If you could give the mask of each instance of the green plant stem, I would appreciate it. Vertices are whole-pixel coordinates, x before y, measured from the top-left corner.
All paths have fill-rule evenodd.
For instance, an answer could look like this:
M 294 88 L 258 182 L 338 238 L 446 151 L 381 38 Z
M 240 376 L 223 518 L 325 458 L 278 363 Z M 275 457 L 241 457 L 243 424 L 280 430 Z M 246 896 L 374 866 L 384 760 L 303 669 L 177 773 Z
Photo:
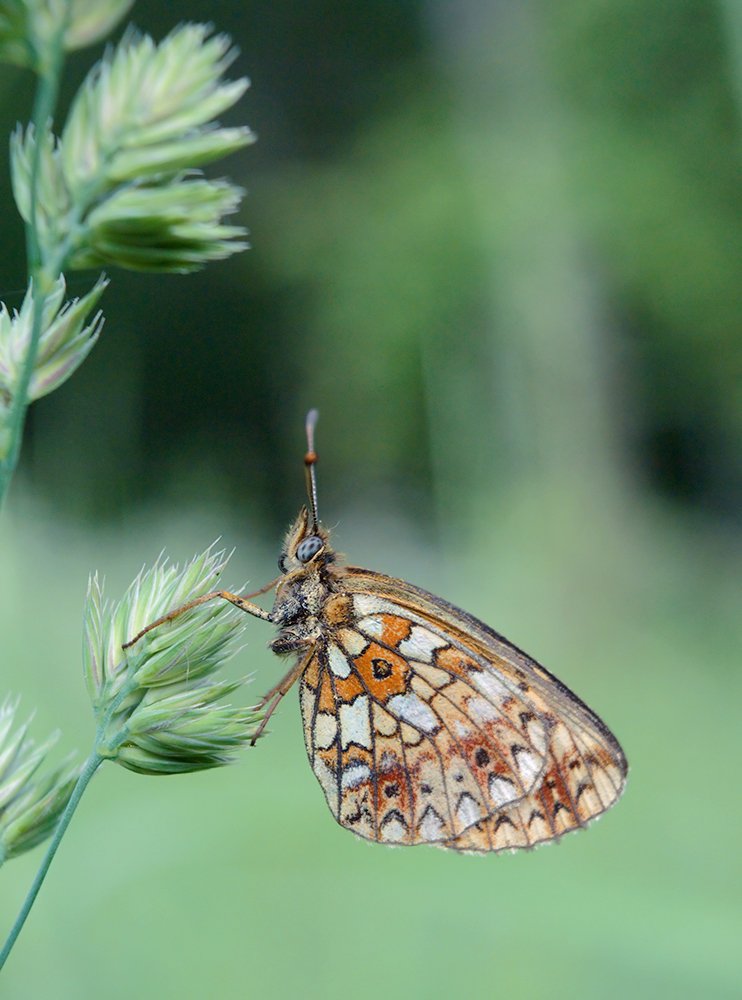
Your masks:
M 84 792 L 93 775 L 104 759 L 94 751 L 88 759 L 76 783 L 69 801 L 58 823 L 45 855 L 22 907 L 10 932 L 0 955 L 0 970 L 2 969 L 28 916 L 65 832 Z
M 45 270 L 38 235 L 37 218 L 42 139 L 56 107 L 64 52 L 63 43 L 72 4 L 67 0 L 66 13 L 59 30 L 51 41 L 38 80 L 31 119 L 35 133 L 35 142 L 32 156 L 30 176 L 30 203 L 29 220 L 25 225 L 28 273 L 32 281 L 33 319 L 30 341 L 13 398 L 9 418 L 10 441 L 7 453 L 0 462 L 0 509 L 3 504 L 19 459 L 28 402 L 28 391 L 35 365 L 42 329 L 43 309 L 49 289 L 61 271 L 62 261 L 54 274 Z

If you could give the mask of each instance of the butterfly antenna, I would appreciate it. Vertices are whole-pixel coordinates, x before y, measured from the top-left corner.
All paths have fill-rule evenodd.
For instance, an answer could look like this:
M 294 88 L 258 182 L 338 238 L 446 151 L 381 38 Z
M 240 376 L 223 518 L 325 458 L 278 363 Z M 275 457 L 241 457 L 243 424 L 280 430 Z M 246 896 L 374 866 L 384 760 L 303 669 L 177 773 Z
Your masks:
M 309 527 L 312 532 L 316 532 L 319 522 L 317 508 L 317 492 L 315 466 L 318 458 L 314 445 L 314 433 L 319 414 L 318 410 L 312 408 L 307 415 L 305 424 L 307 441 L 307 452 L 304 459 L 306 474 L 307 493 L 309 504 L 311 521 Z

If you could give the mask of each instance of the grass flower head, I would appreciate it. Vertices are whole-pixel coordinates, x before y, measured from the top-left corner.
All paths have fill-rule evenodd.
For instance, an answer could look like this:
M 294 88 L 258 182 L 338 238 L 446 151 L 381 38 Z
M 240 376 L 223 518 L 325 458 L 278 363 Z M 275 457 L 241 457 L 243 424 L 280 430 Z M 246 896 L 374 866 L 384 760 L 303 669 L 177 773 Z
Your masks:
M 70 797 L 80 769 L 67 759 L 54 769 L 38 774 L 59 734 L 53 735 L 41 745 L 37 745 L 28 735 L 29 721 L 13 730 L 18 702 L 7 698 L 0 706 L 0 863 L 27 851 L 43 841 L 51 834 Z
M 181 568 L 162 558 L 137 576 L 120 602 L 111 605 L 104 600 L 102 586 L 96 575 L 90 581 L 85 619 L 84 665 L 86 681 L 98 724 L 98 753 L 138 772 L 153 774 L 179 773 L 228 764 L 237 749 L 252 741 L 262 716 L 260 710 L 224 705 L 221 700 L 243 684 L 214 677 L 227 660 L 237 651 L 246 624 L 244 613 L 219 600 L 194 607 L 143 636 L 134 646 L 124 651 L 121 647 L 145 626 L 175 608 L 214 590 L 226 562 L 225 553 L 208 550 Z

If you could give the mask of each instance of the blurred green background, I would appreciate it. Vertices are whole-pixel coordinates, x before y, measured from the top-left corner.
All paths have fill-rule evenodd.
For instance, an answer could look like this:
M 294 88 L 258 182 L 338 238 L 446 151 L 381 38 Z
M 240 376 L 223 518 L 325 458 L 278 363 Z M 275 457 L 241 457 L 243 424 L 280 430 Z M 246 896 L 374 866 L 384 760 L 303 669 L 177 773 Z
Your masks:
M 303 414 L 319 406 L 320 512 L 351 561 L 409 579 L 472 611 L 540 658 L 603 716 L 624 744 L 632 769 L 624 801 L 590 830 L 529 854 L 466 858 L 426 848 L 393 850 L 361 843 L 335 825 L 305 759 L 296 696 L 287 697 L 268 740 L 223 771 L 158 781 L 105 766 L 87 793 L 2 980 L 7 998 L 293 997 L 731 998 L 740 996 L 740 798 L 732 770 L 738 752 L 740 491 L 742 458 L 739 150 L 742 107 L 742 12 L 735 0 L 537 0 L 346 4 L 337 0 L 183 3 L 137 3 L 133 21 L 159 38 L 179 19 L 210 20 L 233 36 L 254 87 L 227 120 L 250 123 L 260 140 L 223 168 L 250 191 L 240 219 L 250 228 L 253 250 L 192 277 L 166 278 L 115 273 L 104 301 L 106 332 L 79 374 L 32 409 L 20 472 L 0 526 L 1 686 L 21 694 L 38 736 L 61 726 L 63 748 L 88 749 L 93 730 L 80 672 L 80 621 L 88 571 L 101 570 L 113 596 L 162 549 L 182 560 L 220 536 L 235 549 L 231 583 L 271 579 L 282 533 L 302 500 Z M 25 276 L 20 223 L 7 208 L 0 259 L 3 301 L 19 306 Z M 233 672 L 256 671 L 255 694 L 273 685 L 282 666 L 264 649 L 271 631 L 256 620 Z M 0 135 L 29 114 L 32 81 L 21 71 L 1 67 Z M 3 868 L 0 919 L 9 928 L 41 856 L 38 850 Z M 68 101 L 96 53 L 71 58 L 63 101 Z M 93 278 L 76 274 L 71 288 L 82 295 Z

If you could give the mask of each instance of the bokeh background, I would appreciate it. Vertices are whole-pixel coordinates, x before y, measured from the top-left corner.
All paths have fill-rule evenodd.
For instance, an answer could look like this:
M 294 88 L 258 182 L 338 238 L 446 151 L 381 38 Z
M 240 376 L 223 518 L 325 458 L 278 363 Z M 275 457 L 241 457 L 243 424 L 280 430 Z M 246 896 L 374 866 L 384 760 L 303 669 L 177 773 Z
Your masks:
M 116 273 L 105 297 L 106 332 L 79 374 L 32 410 L 20 472 L 0 526 L 1 687 L 20 693 L 39 737 L 58 725 L 63 749 L 88 749 L 93 731 L 80 671 L 80 621 L 88 571 L 98 568 L 113 596 L 162 549 L 182 560 L 220 536 L 235 550 L 232 583 L 271 579 L 282 532 L 302 500 L 303 414 L 319 406 L 320 512 L 351 561 L 409 579 L 465 607 L 532 652 L 594 706 L 623 741 L 632 769 L 625 799 L 589 831 L 529 854 L 466 858 L 430 849 L 386 849 L 361 843 L 335 825 L 305 759 L 296 696 L 287 697 L 269 737 L 233 767 L 202 775 L 153 780 L 104 766 L 83 801 L 3 978 L 4 998 L 296 997 L 732 998 L 740 996 L 740 801 L 738 781 L 740 483 L 742 458 L 739 152 L 742 115 L 742 12 L 735 0 L 523 0 L 347 4 L 336 0 L 180 3 L 137 3 L 132 20 L 159 38 L 179 19 L 210 20 L 233 36 L 254 87 L 226 120 L 251 124 L 260 140 L 223 167 L 250 191 L 240 218 L 251 229 L 252 250 L 195 276 L 166 278 Z M 9 306 L 20 304 L 24 282 L 22 236 L 3 169 L 0 287 Z M 264 648 L 271 632 L 256 620 L 234 672 L 256 671 L 255 694 L 273 685 L 281 666 Z M 0 135 L 29 114 L 32 81 L 21 71 L 1 67 Z M 40 858 L 39 850 L 3 868 L 0 919 L 9 927 Z M 97 53 L 71 58 L 62 102 L 67 102 Z M 82 295 L 93 278 L 76 274 L 72 289 Z

